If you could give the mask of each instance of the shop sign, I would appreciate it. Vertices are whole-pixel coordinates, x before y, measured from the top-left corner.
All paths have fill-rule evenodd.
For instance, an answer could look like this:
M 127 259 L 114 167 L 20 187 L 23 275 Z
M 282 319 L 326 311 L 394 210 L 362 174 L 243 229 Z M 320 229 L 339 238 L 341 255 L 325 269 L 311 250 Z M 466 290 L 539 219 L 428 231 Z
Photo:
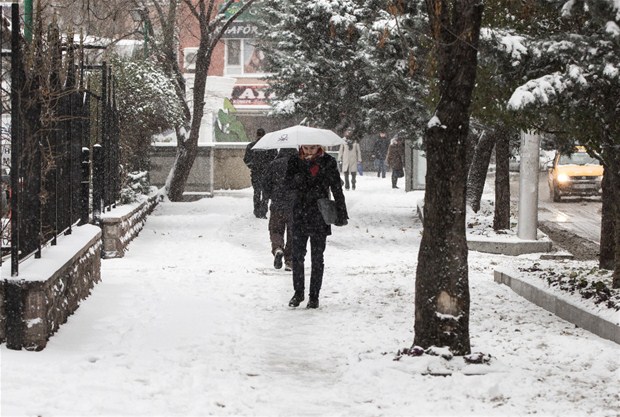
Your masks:
M 269 105 L 268 100 L 274 97 L 273 93 L 267 96 L 266 90 L 268 86 L 265 85 L 258 86 L 237 86 L 233 87 L 231 102 L 235 105 Z
M 258 38 L 258 27 L 255 23 L 249 22 L 233 22 L 226 30 L 222 36 L 222 38 L 227 39 L 235 39 Z

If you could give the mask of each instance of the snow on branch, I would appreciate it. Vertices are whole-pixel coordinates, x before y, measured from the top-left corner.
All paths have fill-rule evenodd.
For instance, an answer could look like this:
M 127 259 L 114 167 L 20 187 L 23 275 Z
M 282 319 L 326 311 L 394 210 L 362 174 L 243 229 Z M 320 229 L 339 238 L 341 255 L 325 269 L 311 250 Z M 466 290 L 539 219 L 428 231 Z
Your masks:
M 609 34 L 613 37 L 617 37 L 620 36 L 620 27 L 614 21 L 610 21 L 606 23 L 605 28 L 605 32 Z M 618 19 L 620 19 L 620 12 L 617 14 L 619 14 Z M 618 2 L 620 6 L 620 1 L 618 1 Z
M 481 39 L 487 41 L 494 41 L 499 51 L 506 54 L 516 61 L 515 64 L 522 61 L 523 57 L 528 55 L 528 49 L 525 45 L 526 38 L 523 36 L 508 34 L 503 34 L 489 28 L 485 28 L 481 30 Z
M 618 67 L 612 64 L 608 63 L 604 66 L 603 74 L 611 79 L 618 78 L 620 74 L 620 71 Z
M 556 72 L 537 79 L 531 80 L 522 86 L 518 87 L 512 95 L 507 105 L 509 110 L 520 110 L 530 105 L 541 104 L 545 104 L 549 103 L 550 99 L 560 94 L 566 90 L 568 81 L 563 74 Z

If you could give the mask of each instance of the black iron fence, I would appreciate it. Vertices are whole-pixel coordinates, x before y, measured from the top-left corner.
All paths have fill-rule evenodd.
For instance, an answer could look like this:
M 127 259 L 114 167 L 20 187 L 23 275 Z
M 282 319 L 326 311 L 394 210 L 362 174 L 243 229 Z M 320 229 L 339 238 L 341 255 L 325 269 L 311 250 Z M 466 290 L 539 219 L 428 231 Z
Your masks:
M 2 126 L 0 170 L 2 174 L 2 257 L 6 260 L 10 252 L 12 276 L 18 275 L 19 262 L 29 256 L 41 257 L 42 246 L 55 245 L 60 234 L 70 234 L 76 225 L 90 222 L 98 223 L 102 212 L 114 206 L 120 192 L 119 169 L 119 130 L 114 93 L 114 84 L 111 69 L 104 63 L 97 65 L 84 65 L 84 45 L 75 43 L 72 36 L 62 36 L 52 25 L 45 36 L 36 32 L 31 42 L 25 42 L 20 33 L 20 19 L 18 5 L 12 3 L 8 17 L 6 7 L 1 10 L 2 31 L 0 41 L 2 48 L 1 70 L 2 92 L 1 118 Z

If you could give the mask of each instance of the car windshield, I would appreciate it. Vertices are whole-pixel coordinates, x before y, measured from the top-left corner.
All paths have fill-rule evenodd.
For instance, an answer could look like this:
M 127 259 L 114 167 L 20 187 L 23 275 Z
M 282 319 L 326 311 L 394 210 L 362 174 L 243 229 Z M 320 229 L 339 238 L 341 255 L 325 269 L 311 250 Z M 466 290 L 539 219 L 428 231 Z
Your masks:
M 600 162 L 596 159 L 584 152 L 577 152 L 570 155 L 571 156 L 562 154 L 559 159 L 558 164 L 561 165 L 586 165 L 591 164 L 596 165 L 600 165 Z

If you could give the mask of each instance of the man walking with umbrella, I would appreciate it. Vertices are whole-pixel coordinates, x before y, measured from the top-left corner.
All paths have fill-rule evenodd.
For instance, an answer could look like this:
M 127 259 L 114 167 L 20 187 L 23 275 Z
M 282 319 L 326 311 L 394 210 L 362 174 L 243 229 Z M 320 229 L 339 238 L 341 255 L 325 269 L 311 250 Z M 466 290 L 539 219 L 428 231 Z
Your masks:
M 253 197 L 254 215 L 258 218 L 267 218 L 268 203 L 268 199 L 263 189 L 263 176 L 270 162 L 275 159 L 278 151 L 274 149 L 266 150 L 255 150 L 253 149 L 257 142 L 266 134 L 264 128 L 258 128 L 256 134 L 256 139 L 247 145 L 244 157 L 244 162 L 251 171 L 251 181 L 254 193 Z

